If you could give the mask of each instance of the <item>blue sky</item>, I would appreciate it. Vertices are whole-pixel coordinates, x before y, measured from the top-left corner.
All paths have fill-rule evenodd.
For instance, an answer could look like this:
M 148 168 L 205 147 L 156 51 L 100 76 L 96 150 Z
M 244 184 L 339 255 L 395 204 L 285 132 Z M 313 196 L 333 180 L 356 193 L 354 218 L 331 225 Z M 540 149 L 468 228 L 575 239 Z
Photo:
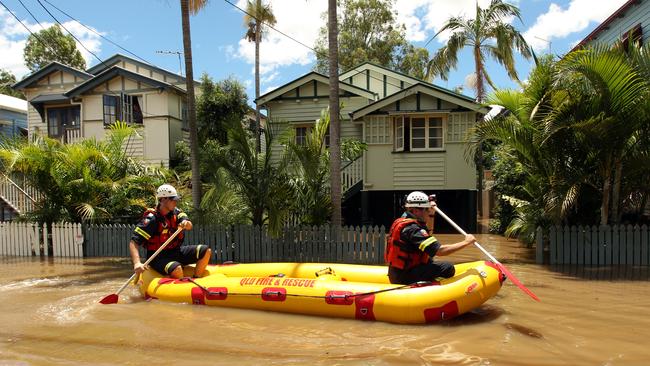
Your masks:
M 109 2 L 93 0 L 46 0 L 109 39 L 153 64 L 171 71 L 179 72 L 178 56 L 159 54 L 155 51 L 182 51 L 182 42 L 179 1 L 173 0 L 113 0 Z M 254 95 L 253 77 L 254 45 L 244 41 L 243 13 L 223 0 L 210 0 L 203 12 L 191 18 L 195 78 L 204 72 L 217 80 L 233 76 L 246 86 L 250 101 Z M 523 22 L 512 19 L 513 25 L 522 32 L 538 53 L 564 54 L 625 2 L 625 0 L 520 0 L 511 2 L 520 7 Z M 311 70 L 314 64 L 315 57 L 310 49 L 272 30 L 261 47 L 262 81 L 261 89 L 263 93 L 288 82 Z M 408 39 L 417 46 L 423 46 L 440 28 L 448 17 L 460 15 L 473 16 L 475 9 L 475 0 L 396 0 L 394 6 L 398 14 L 398 20 L 406 25 Z M 277 19 L 276 28 L 307 45 L 312 46 L 324 21 L 321 16 L 327 6 L 327 0 L 270 0 Z M 8 69 L 20 78 L 28 72 L 22 61 L 22 52 L 28 32 L 0 5 L 0 68 Z M 41 0 L 57 19 L 79 38 L 84 45 L 101 59 L 105 59 L 116 53 L 127 53 L 83 27 Z M 452 72 L 448 81 L 434 80 L 440 86 L 451 88 L 465 84 L 465 78 L 474 70 L 471 55 L 467 52 L 462 54 L 457 70 Z M 33 31 L 42 29 L 18 0 L 0 0 L 17 15 L 19 19 Z M 43 26 L 49 26 L 55 22 L 36 0 L 21 0 Z M 498 87 L 515 87 L 498 64 L 488 63 L 488 71 Z M 517 67 L 521 80 L 525 79 L 531 66 L 531 61 L 517 59 Z M 445 41 L 446 35 L 442 34 L 426 46 L 432 55 Z M 88 67 L 100 62 L 82 48 Z M 245 8 L 245 0 L 230 0 L 241 7 Z M 487 6 L 489 0 L 479 0 L 480 6 Z M 465 94 L 474 95 L 471 89 L 465 88 Z

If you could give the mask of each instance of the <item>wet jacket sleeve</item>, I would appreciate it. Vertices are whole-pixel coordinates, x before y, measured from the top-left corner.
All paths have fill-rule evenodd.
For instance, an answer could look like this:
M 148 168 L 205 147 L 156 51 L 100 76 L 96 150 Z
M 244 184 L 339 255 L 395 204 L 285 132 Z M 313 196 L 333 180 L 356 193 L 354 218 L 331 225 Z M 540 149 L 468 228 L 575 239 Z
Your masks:
M 156 219 L 154 213 L 149 213 L 137 224 L 132 235 L 131 240 L 137 244 L 142 245 L 146 242 L 155 234 L 156 226 Z
M 415 251 L 421 251 L 426 253 L 433 258 L 440 247 L 440 244 L 434 236 L 429 235 L 426 229 L 423 228 L 416 224 L 405 226 L 400 235 L 400 239 L 406 244 L 406 250 Z

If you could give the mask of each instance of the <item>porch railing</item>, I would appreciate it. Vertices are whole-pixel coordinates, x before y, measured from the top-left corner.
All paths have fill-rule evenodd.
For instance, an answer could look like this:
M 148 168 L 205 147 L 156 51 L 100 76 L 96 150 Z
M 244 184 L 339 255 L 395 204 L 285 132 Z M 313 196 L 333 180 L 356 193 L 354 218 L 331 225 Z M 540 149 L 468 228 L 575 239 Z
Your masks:
M 361 156 L 343 166 L 341 170 L 341 177 L 342 181 L 341 190 L 343 194 L 358 183 L 362 181 L 363 177 L 363 162 Z
M 19 214 L 33 210 L 36 202 L 40 197 L 39 191 L 27 184 L 25 180 L 20 181 L 19 178 L 15 177 L 18 181 L 18 183 L 4 173 L 0 175 L 0 197 Z
M 63 143 L 74 143 L 80 141 L 82 138 L 81 128 L 66 128 L 65 131 L 64 139 Z

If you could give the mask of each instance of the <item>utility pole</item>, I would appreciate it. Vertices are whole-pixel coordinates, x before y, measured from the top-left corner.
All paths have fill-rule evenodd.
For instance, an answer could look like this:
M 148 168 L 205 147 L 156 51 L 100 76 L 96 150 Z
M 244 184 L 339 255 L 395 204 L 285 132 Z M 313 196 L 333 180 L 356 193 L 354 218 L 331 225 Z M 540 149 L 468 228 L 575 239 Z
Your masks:
M 183 72 L 181 58 L 182 52 L 178 51 L 158 50 L 156 51 L 154 51 L 158 54 L 175 54 L 178 56 L 179 66 L 179 70 L 180 76 L 183 76 Z

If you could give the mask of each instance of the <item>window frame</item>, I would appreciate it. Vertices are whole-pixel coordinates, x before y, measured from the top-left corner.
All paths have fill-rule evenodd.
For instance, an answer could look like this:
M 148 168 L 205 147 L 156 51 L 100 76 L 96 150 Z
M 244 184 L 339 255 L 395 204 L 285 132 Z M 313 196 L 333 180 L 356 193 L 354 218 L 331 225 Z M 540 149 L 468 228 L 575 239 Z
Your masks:
M 120 93 L 118 94 L 103 94 L 103 122 L 104 126 L 110 126 L 118 120 L 126 123 L 130 125 L 135 124 L 143 125 L 144 113 L 142 106 L 144 98 L 144 94 L 136 94 Z M 115 105 L 108 105 L 109 108 L 113 108 L 115 109 L 114 113 L 107 113 L 107 100 L 115 101 Z M 134 101 L 136 102 L 139 109 L 139 114 L 134 113 Z M 109 122 L 107 122 L 107 116 L 109 116 Z M 111 115 L 113 117 L 111 123 Z
M 446 128 L 447 119 L 444 115 L 436 114 L 405 114 L 401 115 L 394 115 L 392 120 L 393 124 L 393 152 L 426 152 L 445 151 L 447 127 Z M 424 127 L 415 127 L 416 130 L 424 128 L 424 136 L 414 138 L 414 119 L 417 124 L 419 118 L 424 120 Z M 432 128 L 439 128 L 440 132 L 440 136 L 433 137 L 430 132 Z M 414 140 L 424 140 L 424 147 L 420 147 L 414 148 Z M 440 147 L 431 147 L 431 138 L 440 141 Z M 439 121 L 439 127 L 431 125 L 435 121 Z M 400 129 L 403 129 L 402 136 L 399 135 Z M 402 142 L 401 147 L 399 143 L 401 138 Z
M 394 151 L 401 152 L 405 151 L 405 115 L 399 115 L 397 116 L 393 116 L 394 136 L 393 141 L 393 145 Z M 401 146 L 397 143 L 401 138 Z M 397 133 L 401 130 L 401 134 Z
M 64 136 L 65 136 L 67 130 L 74 129 L 81 129 L 81 105 L 77 104 L 71 104 L 73 105 L 47 107 L 45 112 L 48 137 L 58 138 Z M 57 120 L 56 127 L 57 134 L 52 134 L 51 114 L 53 111 L 56 115 Z M 61 117 L 65 115 L 65 121 Z M 74 123 L 69 124 L 70 120 Z

